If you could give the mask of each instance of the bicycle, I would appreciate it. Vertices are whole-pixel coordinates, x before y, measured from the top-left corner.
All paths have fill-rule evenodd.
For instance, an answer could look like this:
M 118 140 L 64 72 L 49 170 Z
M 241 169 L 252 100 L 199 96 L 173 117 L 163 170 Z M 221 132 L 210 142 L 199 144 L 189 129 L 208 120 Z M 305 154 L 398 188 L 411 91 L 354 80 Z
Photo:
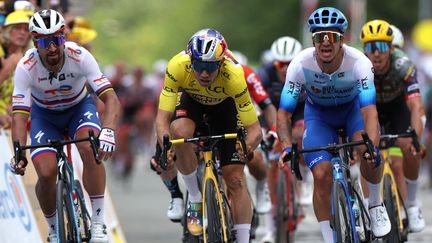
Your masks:
M 382 193 L 385 207 L 386 207 L 391 224 L 391 230 L 387 237 L 382 240 L 385 242 L 389 242 L 393 243 L 398 242 L 403 242 L 407 241 L 409 229 L 408 226 L 408 216 L 404 220 L 402 217 L 402 209 L 407 212 L 406 208 L 396 183 L 394 175 L 390 166 L 391 162 L 389 158 L 389 149 L 396 139 L 404 137 L 411 137 L 414 146 L 417 152 L 419 152 L 420 148 L 415 130 L 409 127 L 406 133 L 400 134 L 386 134 L 380 136 L 380 143 L 379 145 L 383 160 L 384 166 L 382 181 Z
M 217 163 L 213 151 L 217 142 L 224 139 L 235 139 L 239 140 L 241 147 L 245 150 L 246 146 L 245 141 L 245 133 L 243 129 L 239 129 L 236 133 L 230 133 L 221 135 L 205 136 L 200 136 L 192 138 L 187 138 L 170 140 L 167 134 L 163 138 L 162 158 L 160 161 L 160 166 L 162 169 L 166 169 L 168 164 L 167 157 L 171 146 L 186 143 L 193 143 L 197 145 L 198 150 L 202 152 L 205 164 L 204 175 L 202 179 L 203 213 L 203 234 L 202 239 L 205 243 L 210 242 L 235 242 L 235 235 L 233 231 L 233 223 L 230 212 L 231 212 L 229 202 L 227 198 L 222 180 L 219 179 L 219 175 Z M 200 240 L 193 236 L 193 240 Z
M 281 169 L 275 164 L 271 169 L 276 180 L 276 197 L 271 201 L 276 201 L 276 208 L 274 215 L 276 230 L 275 234 L 276 236 L 276 242 L 285 243 L 295 242 L 295 233 L 297 226 L 303 218 L 302 206 L 297 201 L 298 192 L 297 181 L 287 166 Z M 273 138 L 268 141 L 262 141 L 261 146 L 267 155 L 272 150 Z M 299 178 L 302 178 L 299 173 Z
M 344 129 L 338 129 L 338 135 L 342 142 L 338 144 L 331 144 L 327 146 L 299 150 L 298 146 L 295 142 L 292 147 L 292 152 L 283 159 L 286 161 L 291 159 L 291 169 L 296 175 L 298 180 L 302 180 L 298 165 L 299 154 L 318 151 L 325 150 L 331 153 L 332 157 L 331 161 L 333 173 L 332 200 L 332 215 L 331 224 L 334 234 L 335 242 L 369 242 L 373 239 L 373 235 L 370 229 L 370 218 L 368 212 L 364 206 L 362 198 L 352 183 L 350 176 L 349 165 L 349 159 L 351 155 L 348 148 L 360 145 L 366 145 L 368 153 L 373 155 L 373 145 L 366 132 L 362 134 L 363 141 L 348 142 Z
M 14 150 L 15 158 L 19 158 L 22 151 L 34 148 L 51 147 L 55 149 L 58 169 L 56 191 L 56 222 L 57 224 L 56 231 L 59 243 L 74 243 L 89 242 L 91 238 L 90 226 L 91 218 L 86 206 L 82 187 L 80 182 L 74 179 L 74 174 L 72 164 L 65 152 L 64 153 L 63 147 L 68 144 L 90 141 L 90 143 L 97 163 L 100 164 L 101 162 L 97 153 L 98 141 L 92 130 L 89 130 L 89 137 L 87 138 L 72 140 L 48 140 L 46 144 L 30 145 L 21 147 L 18 141 L 14 141 Z

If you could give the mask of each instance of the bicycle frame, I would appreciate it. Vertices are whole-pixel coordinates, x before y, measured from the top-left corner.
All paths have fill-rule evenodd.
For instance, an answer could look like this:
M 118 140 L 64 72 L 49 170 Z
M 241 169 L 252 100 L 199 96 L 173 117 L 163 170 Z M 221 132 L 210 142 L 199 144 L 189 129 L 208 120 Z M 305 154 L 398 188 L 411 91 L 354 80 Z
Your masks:
M 325 150 L 331 153 L 332 155 L 331 161 L 333 174 L 333 186 L 336 183 L 340 183 L 347 198 L 346 202 L 348 207 L 352 233 L 354 242 L 358 241 L 355 225 L 354 218 L 354 214 L 352 210 L 353 202 L 354 202 L 353 187 L 351 183 L 349 168 L 348 152 L 345 148 L 360 145 L 366 145 L 368 153 L 373 155 L 373 146 L 366 132 L 362 134 L 363 141 L 353 142 L 347 143 L 343 134 L 342 136 L 342 132 L 338 131 L 339 135 L 342 139 L 342 144 L 331 144 L 327 146 L 305 149 L 298 151 L 297 144 L 293 144 L 291 155 L 291 167 L 294 173 L 295 173 L 299 180 L 301 180 L 301 176 L 300 172 L 298 168 L 298 158 L 300 153 L 316 152 L 317 151 Z M 335 203 L 333 199 L 334 192 L 332 188 L 332 218 L 336 217 L 335 216 Z M 336 229 L 333 229 L 334 239 L 336 239 Z M 343 153 L 343 157 L 342 159 L 339 151 L 342 149 Z M 288 157 L 283 159 L 287 161 Z
M 384 166 L 382 180 L 384 180 L 385 175 L 386 175 L 390 176 L 392 184 L 391 188 L 392 192 L 396 195 L 396 204 L 398 217 L 399 225 L 399 231 L 401 232 L 403 231 L 402 212 L 402 204 L 400 196 L 394 175 L 390 166 L 389 156 L 389 152 L 388 149 L 382 149 L 384 150 L 380 150 L 383 158 L 384 164 Z M 384 185 L 381 194 L 382 198 L 384 198 Z
M 223 194 L 218 178 L 217 174 L 215 174 L 215 165 L 216 163 L 213 159 L 213 148 L 216 143 L 220 140 L 225 139 L 239 139 L 243 148 L 247 148 L 244 141 L 244 132 L 241 128 L 237 133 L 231 133 L 222 135 L 210 136 L 197 137 L 188 139 L 179 139 L 169 140 L 169 137 L 165 135 L 163 141 L 163 150 L 162 154 L 161 167 L 163 168 L 167 166 L 167 157 L 168 151 L 172 145 L 176 145 L 184 143 L 194 143 L 199 144 L 200 149 L 203 153 L 204 160 L 205 164 L 205 168 L 204 175 L 202 182 L 203 194 L 203 205 L 206 205 L 206 190 L 204 189 L 209 181 L 211 181 L 214 183 L 216 191 L 216 199 L 219 203 L 218 204 L 222 221 L 223 239 L 224 242 L 228 242 L 229 238 L 227 233 L 229 229 L 227 227 L 227 220 L 225 217 L 225 211 L 226 211 L 223 207 Z M 205 224 L 204 227 L 203 234 L 204 242 L 207 243 L 207 236 Z M 204 223 L 206 223 L 208 219 L 203 219 Z M 205 212 L 203 216 L 207 215 Z M 206 210 L 206 207 L 203 208 Z
M 58 170 L 57 171 L 57 176 L 58 180 L 57 183 L 64 183 L 67 193 L 68 198 L 66 199 L 70 201 L 70 205 L 74 205 L 74 199 L 72 196 L 73 192 L 77 196 L 84 196 L 79 193 L 75 186 L 75 180 L 74 176 L 73 167 L 71 163 L 63 149 L 64 145 L 82 142 L 89 141 L 91 145 L 96 162 L 99 164 L 101 163 L 98 156 L 96 148 L 98 143 L 98 141 L 94 134 L 92 130 L 89 130 L 89 137 L 81 139 L 73 140 L 48 140 L 47 144 L 30 145 L 26 146 L 20 146 L 18 141 L 14 141 L 14 148 L 15 158 L 21 158 L 20 156 L 22 151 L 28 149 L 34 148 L 51 147 L 56 150 L 56 157 Z M 73 208 L 73 226 L 76 233 L 75 237 L 77 242 L 82 242 L 81 235 L 79 230 L 78 221 L 78 216 Z M 63 209 L 56 208 L 56 221 L 59 222 L 59 213 L 63 214 Z M 57 227 L 56 232 L 59 236 L 59 225 L 57 222 Z
M 401 198 L 393 172 L 390 165 L 389 142 L 394 141 L 399 138 L 406 137 L 412 137 L 412 143 L 418 153 L 420 148 L 414 128 L 409 127 L 406 133 L 393 135 L 394 134 L 386 134 L 380 136 L 380 148 L 384 163 L 384 167 L 382 180 L 383 184 L 381 192 L 383 199 L 384 197 L 384 192 L 385 188 L 384 177 L 389 176 L 392 184 L 391 187 L 392 194 L 397 196 L 395 197 L 398 220 L 399 228 L 399 233 L 402 233 L 404 237 L 406 237 L 407 232 L 403 222 L 402 215 L 402 207 L 405 207 Z M 382 130 L 385 131 L 386 126 L 382 126 Z

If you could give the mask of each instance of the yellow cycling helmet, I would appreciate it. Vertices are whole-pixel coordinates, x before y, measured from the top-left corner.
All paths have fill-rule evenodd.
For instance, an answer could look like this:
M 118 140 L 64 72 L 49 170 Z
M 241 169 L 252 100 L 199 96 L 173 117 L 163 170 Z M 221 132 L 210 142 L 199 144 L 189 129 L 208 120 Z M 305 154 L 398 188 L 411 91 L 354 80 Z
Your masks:
M 362 28 L 360 39 L 361 39 L 362 43 L 365 43 L 373 41 L 381 41 L 392 42 L 394 38 L 394 35 L 389 23 L 383 20 L 374 20 L 367 22 Z
M 5 21 L 4 26 L 8 26 L 10 25 L 24 23 L 28 24 L 29 22 L 29 17 L 28 13 L 22 10 L 18 10 L 13 12 L 8 15 L 7 16 Z

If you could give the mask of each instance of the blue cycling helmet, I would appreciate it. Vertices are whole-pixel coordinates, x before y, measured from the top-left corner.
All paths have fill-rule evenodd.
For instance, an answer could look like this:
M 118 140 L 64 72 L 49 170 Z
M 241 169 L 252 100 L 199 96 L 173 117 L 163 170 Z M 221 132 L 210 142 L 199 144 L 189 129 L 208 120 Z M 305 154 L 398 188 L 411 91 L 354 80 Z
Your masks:
M 313 32 L 315 29 L 320 28 L 335 28 L 339 29 L 344 34 L 346 30 L 348 25 L 348 21 L 344 15 L 341 11 L 335 8 L 331 7 L 321 7 L 323 8 L 316 9 L 310 16 L 308 20 L 308 25 L 310 32 Z
M 205 62 L 214 62 L 222 60 L 224 58 L 227 47 L 226 41 L 222 35 L 217 31 L 213 29 L 202 29 L 194 34 L 190 39 L 187 48 L 187 52 L 190 56 L 192 60 L 197 60 Z

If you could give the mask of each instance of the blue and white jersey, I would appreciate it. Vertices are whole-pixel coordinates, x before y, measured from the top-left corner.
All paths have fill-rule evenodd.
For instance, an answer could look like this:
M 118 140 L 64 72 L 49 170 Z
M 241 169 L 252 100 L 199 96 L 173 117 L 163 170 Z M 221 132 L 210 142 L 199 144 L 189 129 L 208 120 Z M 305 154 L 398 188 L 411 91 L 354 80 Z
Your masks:
M 308 48 L 300 52 L 292 61 L 289 66 L 287 71 L 286 80 L 282 93 L 280 104 L 280 108 L 292 113 L 294 112 L 303 85 L 307 95 L 307 100 L 310 104 L 331 107 L 339 106 L 353 101 L 358 96 L 361 108 L 375 103 L 376 96 L 374 82 L 373 66 L 370 60 L 361 52 L 354 48 L 343 44 L 344 55 L 343 60 L 340 66 L 334 73 L 330 74 L 323 73 L 317 62 L 315 49 L 314 47 Z

